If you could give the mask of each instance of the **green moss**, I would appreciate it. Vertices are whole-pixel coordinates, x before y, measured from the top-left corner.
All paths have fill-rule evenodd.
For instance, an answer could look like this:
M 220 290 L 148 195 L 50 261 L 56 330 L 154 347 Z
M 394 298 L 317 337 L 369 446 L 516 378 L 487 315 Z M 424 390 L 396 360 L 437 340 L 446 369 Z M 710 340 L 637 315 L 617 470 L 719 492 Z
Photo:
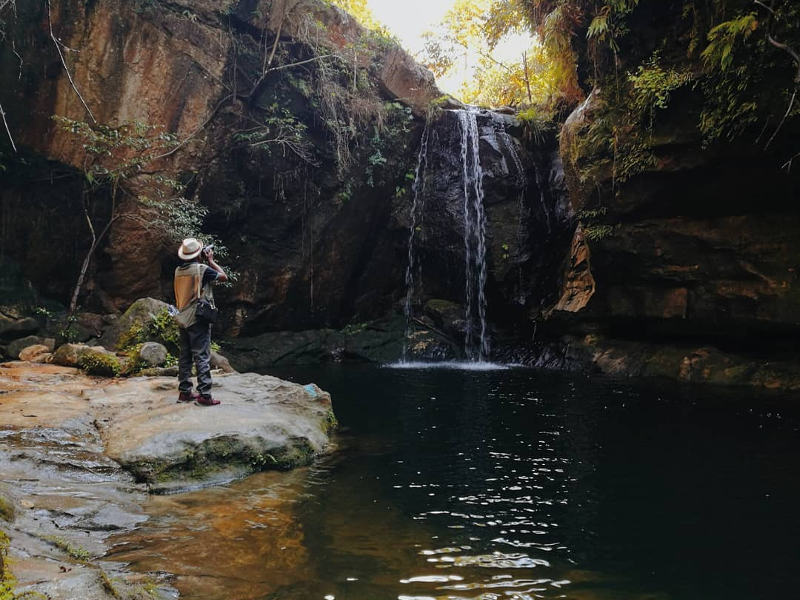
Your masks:
M 183 460 L 176 464 L 153 463 L 138 465 L 135 471 L 144 479 L 152 482 L 163 483 L 181 479 L 200 480 L 207 479 L 215 473 L 229 471 L 248 473 L 271 469 L 286 470 L 310 464 L 316 455 L 316 451 L 307 440 L 299 440 L 293 444 L 268 451 L 259 451 L 241 444 L 234 438 L 223 438 L 211 439 L 193 451 L 186 452 Z M 323 427 L 328 430 L 336 426 L 337 422 L 331 410 Z
M 0 530 L 0 600 L 14 600 L 16 596 L 14 592 L 15 580 L 7 568 L 6 564 L 8 549 L 10 541 L 6 533 Z
M 124 352 L 127 359 L 126 363 L 120 374 L 124 376 L 129 376 L 137 374 L 142 370 L 145 365 L 143 361 L 141 360 L 139 355 L 142 344 L 140 343 L 127 348 Z
M 8 522 L 12 522 L 15 517 L 15 508 L 12 502 L 5 496 L 0 493 L 0 518 Z
M 113 598 L 119 599 L 123 598 L 113 581 L 109 577 L 105 571 L 101 568 L 99 571 L 100 576 L 103 587 Z
M 338 427 L 338 421 L 333 411 L 334 410 L 329 410 L 325 417 L 325 419 L 323 422 L 322 431 L 327 434 L 332 431 Z
M 0 530 L 0 600 L 48 600 L 48 598 L 39 592 L 34 591 L 30 591 L 19 593 L 15 592 L 16 584 L 16 580 L 8 568 L 7 558 L 10 541 L 7 535 L 4 531 Z
M 139 323 L 134 323 L 131 327 L 120 335 L 117 345 L 117 349 L 123 351 L 127 351 L 145 341 L 145 328 Z
M 80 562 L 87 562 L 93 557 L 87 550 L 78 545 L 72 543 L 62 537 L 52 535 L 50 536 L 45 536 L 42 538 L 67 554 L 72 558 Z
M 117 377 L 121 372 L 122 368 L 119 360 L 116 356 L 104 354 L 99 352 L 93 352 L 89 351 L 81 355 L 78 360 L 78 366 L 90 375 L 106 377 Z

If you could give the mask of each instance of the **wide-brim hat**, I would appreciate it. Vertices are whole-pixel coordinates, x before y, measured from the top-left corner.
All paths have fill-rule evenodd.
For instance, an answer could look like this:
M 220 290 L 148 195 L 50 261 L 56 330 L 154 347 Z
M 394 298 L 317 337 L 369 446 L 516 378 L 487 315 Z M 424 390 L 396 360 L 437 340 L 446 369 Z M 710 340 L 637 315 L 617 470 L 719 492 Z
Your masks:
M 203 246 L 202 242 L 194 238 L 185 238 L 183 241 L 178 251 L 178 256 L 183 260 L 191 260 L 197 257 L 202 252 Z

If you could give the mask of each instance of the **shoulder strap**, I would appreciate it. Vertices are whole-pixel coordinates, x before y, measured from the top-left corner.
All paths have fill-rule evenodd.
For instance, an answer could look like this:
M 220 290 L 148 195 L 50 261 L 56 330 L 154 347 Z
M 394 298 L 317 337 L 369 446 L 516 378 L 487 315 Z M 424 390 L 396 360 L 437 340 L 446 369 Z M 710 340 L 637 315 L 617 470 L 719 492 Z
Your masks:
M 196 290 L 196 297 L 198 300 L 201 296 L 202 284 L 203 277 L 205 270 L 201 267 L 205 266 L 197 262 L 197 267 L 195 268 Z

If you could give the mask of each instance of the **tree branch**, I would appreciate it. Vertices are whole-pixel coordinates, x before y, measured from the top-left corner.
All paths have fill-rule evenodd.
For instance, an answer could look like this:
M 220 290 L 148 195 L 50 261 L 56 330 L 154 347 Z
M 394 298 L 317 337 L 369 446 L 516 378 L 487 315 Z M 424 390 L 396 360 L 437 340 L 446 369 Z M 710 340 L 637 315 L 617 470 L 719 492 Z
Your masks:
M 16 154 L 17 150 L 6 118 L 6 114 L 1 104 L 0 105 L 0 116 L 2 116 L 2 120 L 6 130 L 9 140 L 14 151 Z
M 779 123 L 777 127 L 768 141 L 765 146 L 765 150 L 770 146 L 781 129 L 792 110 L 797 96 L 797 86 L 795 86 L 795 89 L 790 100 L 789 105 L 783 117 Z
M 759 0 L 754 0 L 754 3 L 761 6 L 767 10 L 774 16 L 775 12 L 772 8 L 761 1 Z
M 53 31 L 51 15 L 51 5 L 50 0 L 47 0 L 49 30 L 50 34 L 69 80 L 70 84 L 94 123 L 98 123 L 92 112 L 85 101 L 74 82 L 66 63 L 58 41 Z
M 797 66 L 797 72 L 795 78 L 795 83 L 800 83 L 800 54 L 787 44 L 781 43 L 775 40 L 771 35 L 772 34 L 767 34 L 768 41 L 775 47 L 784 51 L 790 55 Z

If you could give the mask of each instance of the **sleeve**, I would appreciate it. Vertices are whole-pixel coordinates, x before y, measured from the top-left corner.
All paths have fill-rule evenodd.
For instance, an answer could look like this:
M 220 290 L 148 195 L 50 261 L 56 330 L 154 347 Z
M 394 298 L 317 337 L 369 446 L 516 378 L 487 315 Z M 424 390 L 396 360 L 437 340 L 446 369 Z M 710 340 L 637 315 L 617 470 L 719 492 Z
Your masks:
M 204 287 L 217 279 L 218 275 L 217 271 L 210 267 L 206 265 L 206 269 L 203 275 L 202 283 L 200 284 Z

